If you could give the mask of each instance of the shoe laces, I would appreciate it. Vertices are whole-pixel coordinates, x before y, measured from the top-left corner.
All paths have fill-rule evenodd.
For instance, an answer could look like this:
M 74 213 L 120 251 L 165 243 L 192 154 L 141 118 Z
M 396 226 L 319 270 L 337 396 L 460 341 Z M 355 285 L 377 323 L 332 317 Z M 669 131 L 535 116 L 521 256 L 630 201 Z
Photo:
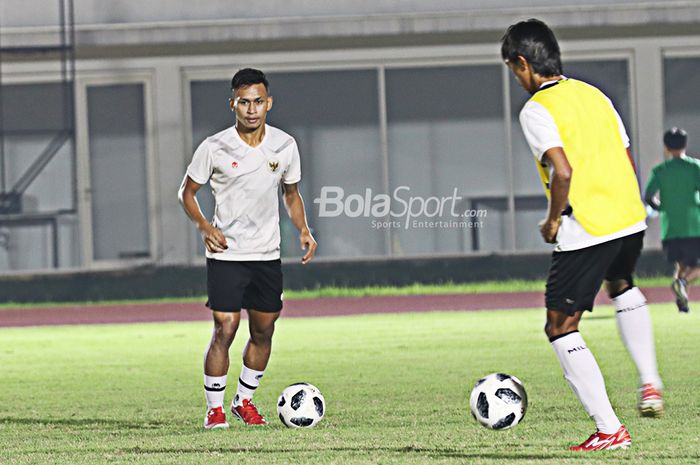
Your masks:
M 255 423 L 259 422 L 264 421 L 264 417 L 259 413 L 256 406 L 248 399 L 244 399 L 240 407 L 241 415 L 247 423 Z
M 597 437 L 603 438 L 601 437 L 605 436 L 611 436 L 601 432 L 600 430 L 597 430 L 587 438 L 582 444 L 583 445 L 587 444 L 592 440 Z
M 209 409 L 207 413 L 207 418 L 212 419 L 219 417 L 225 417 L 225 415 L 223 412 L 223 408 L 221 407 L 216 407 Z

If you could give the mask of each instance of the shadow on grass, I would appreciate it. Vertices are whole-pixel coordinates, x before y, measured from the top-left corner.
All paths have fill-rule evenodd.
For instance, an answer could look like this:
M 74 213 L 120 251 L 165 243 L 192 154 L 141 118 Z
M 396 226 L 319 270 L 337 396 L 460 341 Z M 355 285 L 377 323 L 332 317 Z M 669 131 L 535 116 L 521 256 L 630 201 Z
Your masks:
M 439 457 L 454 458 L 491 458 L 537 460 L 553 459 L 562 457 L 561 453 L 544 454 L 490 453 L 475 452 L 471 453 L 458 451 L 453 448 L 428 448 L 404 447 L 365 447 L 361 446 L 317 447 L 310 449 L 287 448 L 283 447 L 278 448 L 234 447 L 186 447 L 182 448 L 150 447 L 137 447 L 130 448 L 119 448 L 118 452 L 124 454 L 146 455 L 151 454 L 205 454 L 209 453 L 230 454 L 277 454 L 300 453 L 346 452 L 351 453 L 386 453 L 413 454 L 435 458 Z
M 117 420 L 93 418 L 94 419 L 68 418 L 55 418 L 51 419 L 41 418 L 28 418 L 0 417 L 0 425 L 12 425 L 31 426 L 35 427 L 40 426 L 54 426 L 61 427 L 70 426 L 79 427 L 94 426 L 107 428 L 126 429 L 153 429 L 169 424 L 161 421 L 133 421 Z
M 117 452 L 123 454 L 145 455 L 152 454 L 205 454 L 209 453 L 228 454 L 254 454 L 258 455 L 275 454 L 334 453 L 353 453 L 408 454 L 430 458 L 473 459 L 496 459 L 516 462 L 520 460 L 533 461 L 549 461 L 568 462 L 572 460 L 578 462 L 582 457 L 581 453 L 568 451 L 564 448 L 555 450 L 551 453 L 529 453 L 525 450 L 521 453 L 513 452 L 462 451 L 454 448 L 425 448 L 408 446 L 404 447 L 386 447 L 340 446 L 338 447 L 315 447 L 311 449 L 279 448 L 263 448 L 253 447 L 247 448 L 225 447 L 196 447 L 174 448 L 147 447 L 119 448 Z M 596 457 L 611 459 L 614 455 L 615 463 L 636 463 L 640 460 L 639 456 L 632 454 L 627 451 L 602 451 Z M 682 452 L 676 454 L 655 455 L 655 459 L 684 460 L 694 456 Z

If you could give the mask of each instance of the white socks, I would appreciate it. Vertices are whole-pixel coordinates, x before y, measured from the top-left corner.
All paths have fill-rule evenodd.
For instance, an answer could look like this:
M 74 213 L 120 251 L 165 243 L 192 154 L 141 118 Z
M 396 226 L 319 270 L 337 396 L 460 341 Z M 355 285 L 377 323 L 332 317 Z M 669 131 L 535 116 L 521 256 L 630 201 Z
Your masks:
M 223 406 L 227 375 L 218 377 L 208 376 L 205 373 L 204 378 L 204 383 L 205 395 L 208 409 Z
M 641 386 L 649 383 L 659 390 L 663 389 L 657 366 L 651 320 L 645 297 L 637 287 L 633 287 L 613 299 L 616 309 L 616 317 L 619 331 L 621 338 L 636 366 L 639 374 Z
M 613 410 L 607 395 L 603 376 L 594 357 L 587 347 L 581 335 L 577 330 L 570 333 L 550 339 L 551 344 L 556 354 L 564 373 L 564 377 L 568 382 L 589 416 L 593 418 L 599 431 L 606 434 L 616 433 L 621 424 Z
M 255 391 L 260 383 L 260 379 L 263 377 L 264 371 L 257 371 L 249 368 L 243 365 L 241 371 L 238 383 L 237 393 L 233 401 L 234 405 L 240 405 L 244 399 L 251 399 Z
M 263 377 L 264 371 L 256 371 L 243 366 L 241 372 L 236 395 L 233 401 L 233 405 L 240 405 L 244 399 L 251 399 L 255 391 L 260 383 L 260 379 Z M 204 374 L 204 381 L 205 395 L 208 409 L 223 406 L 227 377 L 226 375 L 218 377 L 208 376 Z

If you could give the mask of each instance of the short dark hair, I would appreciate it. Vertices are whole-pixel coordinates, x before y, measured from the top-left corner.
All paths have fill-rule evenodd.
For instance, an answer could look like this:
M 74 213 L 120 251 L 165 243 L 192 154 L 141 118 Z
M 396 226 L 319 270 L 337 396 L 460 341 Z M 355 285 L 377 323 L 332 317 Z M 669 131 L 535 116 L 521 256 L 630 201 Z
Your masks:
M 562 68 L 559 45 L 552 30 L 542 21 L 535 19 L 531 19 L 511 25 L 501 39 L 502 44 L 501 53 L 503 59 L 516 64 L 519 56 L 523 56 L 528 62 L 536 73 L 544 77 L 553 76 L 562 74 Z
M 664 133 L 663 142 L 666 147 L 671 150 L 681 150 L 686 148 L 688 136 L 686 131 L 681 128 L 673 127 Z
M 242 87 L 263 83 L 267 91 L 269 89 L 269 83 L 264 73 L 260 70 L 252 68 L 245 68 L 239 70 L 233 77 L 231 83 L 231 90 L 234 91 Z

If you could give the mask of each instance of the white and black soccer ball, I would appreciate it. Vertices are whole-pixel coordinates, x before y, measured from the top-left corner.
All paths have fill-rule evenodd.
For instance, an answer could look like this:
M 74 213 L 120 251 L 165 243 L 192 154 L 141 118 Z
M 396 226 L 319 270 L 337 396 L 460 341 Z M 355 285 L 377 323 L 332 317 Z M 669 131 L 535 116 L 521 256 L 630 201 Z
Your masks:
M 314 385 L 307 383 L 297 383 L 289 386 L 283 390 L 278 400 L 277 409 L 280 419 L 284 425 L 290 428 L 308 428 L 313 427 L 324 417 L 325 411 L 325 400 L 322 394 Z
M 499 373 L 492 373 L 480 379 L 471 392 L 469 403 L 472 415 L 478 422 L 489 429 L 502 430 L 512 428 L 522 420 L 526 412 L 528 402 L 525 388 L 519 379 L 510 375 Z

